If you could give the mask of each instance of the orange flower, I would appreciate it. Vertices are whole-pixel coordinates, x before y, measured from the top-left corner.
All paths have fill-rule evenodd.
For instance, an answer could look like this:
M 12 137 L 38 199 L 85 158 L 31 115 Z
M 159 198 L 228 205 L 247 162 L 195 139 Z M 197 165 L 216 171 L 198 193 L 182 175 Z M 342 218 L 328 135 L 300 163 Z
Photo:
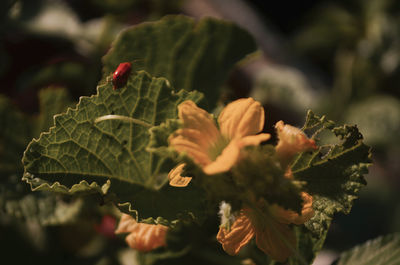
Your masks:
M 302 211 L 300 215 L 293 211 L 284 209 L 277 205 L 267 206 L 262 213 L 260 209 L 252 209 L 246 208 L 241 210 L 238 217 L 229 230 L 221 226 L 217 235 L 217 240 L 221 243 L 224 250 L 231 255 L 236 255 L 255 235 L 257 247 L 277 261 L 284 262 L 288 257 L 292 255 L 296 245 L 296 240 L 294 232 L 289 226 L 289 224 L 295 224 L 299 225 L 309 220 L 314 214 L 312 207 L 312 197 L 306 193 L 302 193 L 303 203 Z
M 220 114 L 218 120 L 219 130 L 217 127 L 212 115 L 200 108 L 192 101 L 185 101 L 178 106 L 178 114 L 179 118 L 183 123 L 183 128 L 176 131 L 169 137 L 169 144 L 178 152 L 185 153 L 194 160 L 194 162 L 201 166 L 204 172 L 211 175 L 228 171 L 238 160 L 241 148 L 251 145 L 257 145 L 269 139 L 271 135 L 263 133 L 257 134 L 262 130 L 264 123 L 264 110 L 260 103 L 251 98 L 243 98 L 235 101 L 227 105 Z M 185 165 L 180 165 L 172 170 L 169 175 L 171 185 L 187 186 L 191 179 L 185 181 L 181 180 L 180 173 Z
M 139 223 L 131 216 L 124 213 L 121 218 L 120 222 L 115 232 L 116 234 L 125 233 L 130 233 L 125 239 L 127 243 L 131 248 L 136 249 L 143 252 L 147 252 L 162 246 L 166 246 L 166 233 L 169 227 L 159 224 L 155 225 L 151 224 Z
M 231 255 L 236 255 L 255 235 L 256 239 L 256 244 L 262 251 L 278 261 L 283 262 L 292 255 L 296 245 L 296 240 L 294 232 L 289 226 L 289 224 L 301 225 L 313 217 L 314 213 L 312 206 L 313 197 L 307 193 L 302 192 L 303 205 L 301 215 L 291 210 L 287 210 L 275 204 L 253 209 L 246 208 L 241 210 L 238 217 L 228 231 L 225 226 L 221 226 L 217 238 L 227 253 Z M 289 164 L 294 156 L 298 153 L 317 148 L 314 140 L 310 139 L 299 129 L 289 125 L 285 125 L 281 120 L 275 126 L 277 130 L 279 141 L 276 147 L 276 152 L 282 167 L 286 169 L 285 177 L 293 178 Z

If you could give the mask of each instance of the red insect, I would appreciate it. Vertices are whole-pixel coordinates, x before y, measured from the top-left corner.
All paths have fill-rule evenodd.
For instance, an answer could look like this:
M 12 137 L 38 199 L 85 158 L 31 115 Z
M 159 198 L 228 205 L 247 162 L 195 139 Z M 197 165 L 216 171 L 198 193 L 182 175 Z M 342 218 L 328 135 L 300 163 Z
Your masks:
M 132 63 L 128 62 L 123 62 L 122 64 L 121 62 L 113 74 L 112 82 L 113 84 L 113 90 L 120 88 L 125 85 L 128 79 L 129 75 L 131 71 Z

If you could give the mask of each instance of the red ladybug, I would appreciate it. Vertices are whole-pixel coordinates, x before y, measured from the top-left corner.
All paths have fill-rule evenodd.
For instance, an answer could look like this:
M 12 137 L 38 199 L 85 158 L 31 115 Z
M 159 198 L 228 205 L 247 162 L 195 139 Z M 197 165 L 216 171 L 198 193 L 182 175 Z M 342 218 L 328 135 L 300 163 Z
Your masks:
M 131 71 L 132 63 L 128 62 L 123 62 L 122 64 L 121 62 L 113 74 L 112 82 L 113 84 L 113 90 L 120 88 L 125 85 L 128 79 L 129 75 Z

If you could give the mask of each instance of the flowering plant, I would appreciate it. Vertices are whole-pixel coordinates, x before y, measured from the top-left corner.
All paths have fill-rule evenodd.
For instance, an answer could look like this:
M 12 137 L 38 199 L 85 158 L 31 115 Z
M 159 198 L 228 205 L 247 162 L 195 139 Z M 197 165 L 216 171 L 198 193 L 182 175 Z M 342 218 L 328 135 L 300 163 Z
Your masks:
M 348 213 L 359 190 L 365 183 L 363 177 L 370 162 L 370 149 L 362 142 L 362 136 L 356 126 L 338 126 L 324 116 L 320 117 L 309 110 L 304 126 L 300 129 L 280 121 L 275 124 L 275 131 L 264 132 L 265 123 L 269 122 L 268 109 L 251 97 L 233 100 L 224 107 L 219 115 L 210 114 L 216 109 L 221 87 L 231 66 L 256 48 L 254 42 L 248 33 L 233 24 L 212 19 L 203 20 L 197 24 L 187 17 L 173 16 L 124 31 L 104 59 L 104 75 L 97 88 L 97 94 L 90 97 L 81 97 L 76 107 L 54 117 L 54 126 L 29 143 L 23 156 L 24 172 L 23 179 L 35 190 L 42 190 L 77 196 L 96 194 L 103 203 L 113 203 L 119 210 L 115 216 L 120 219 L 116 234 L 125 234 L 128 245 L 143 254 L 166 258 L 180 258 L 195 255 L 198 245 L 193 238 L 202 238 L 217 251 L 222 250 L 244 262 L 251 260 L 264 264 L 287 261 L 291 264 L 310 264 L 322 246 L 333 215 L 338 212 Z M 111 82 L 114 71 L 123 62 L 130 62 L 121 82 Z M 139 38 L 144 31 L 159 41 L 159 46 L 144 45 L 147 38 Z M 204 227 L 219 215 L 221 222 L 208 230 Z M 322 136 L 323 132 L 337 138 L 335 144 Z M 208 231 L 213 237 L 200 236 L 192 231 Z M 215 45 L 203 44 L 204 36 L 210 37 Z M 143 46 L 150 50 L 147 57 L 137 60 L 143 56 Z M 221 251 L 217 254 L 227 259 L 232 258 Z M 242 44 L 233 50 L 233 42 Z M 272 140 L 271 134 L 276 134 L 278 140 Z M 174 40 L 167 36 L 178 36 Z

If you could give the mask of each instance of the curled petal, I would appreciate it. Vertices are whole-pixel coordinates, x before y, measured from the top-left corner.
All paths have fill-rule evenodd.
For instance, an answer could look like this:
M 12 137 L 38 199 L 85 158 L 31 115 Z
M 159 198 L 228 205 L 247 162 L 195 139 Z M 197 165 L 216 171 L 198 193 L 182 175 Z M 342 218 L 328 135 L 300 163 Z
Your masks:
M 241 148 L 239 140 L 232 140 L 228 145 L 216 159 L 217 160 L 213 161 L 209 164 L 204 167 L 203 168 L 204 173 L 211 175 L 220 173 L 225 172 L 231 169 L 234 164 L 235 166 L 235 164 L 239 158 L 240 154 L 240 148 Z
M 308 138 L 304 133 L 304 132 L 297 128 L 290 125 L 285 125 L 282 121 L 278 121 L 275 126 L 278 135 L 279 141 L 276 147 L 276 152 L 280 160 L 282 167 L 286 167 L 290 162 L 294 155 L 300 152 L 317 149 L 317 146 L 314 140 Z
M 279 206 L 275 205 L 271 206 L 271 211 L 277 220 L 282 223 L 287 224 L 293 223 L 294 224 L 299 225 L 303 224 L 309 220 L 314 216 L 314 211 L 312 207 L 312 204 L 313 200 L 312 196 L 305 192 L 301 192 L 301 196 L 303 200 L 303 205 L 302 210 L 300 215 L 294 211 L 290 210 L 287 210 Z
M 224 250 L 230 255 L 234 255 L 238 254 L 241 249 L 253 238 L 254 234 L 254 230 L 250 220 L 242 210 L 240 214 L 233 224 L 230 231 L 227 231 L 224 227 L 220 227 L 219 231 L 217 235 L 217 240 L 221 243 Z
M 181 175 L 183 171 L 185 164 L 183 163 L 177 166 L 169 172 L 168 176 L 169 180 L 169 184 L 174 187 L 186 187 L 190 182 L 192 178 L 193 177 L 184 177 Z
M 292 255 L 295 249 L 296 244 L 296 240 L 295 235 L 291 228 L 288 225 L 277 222 L 272 219 L 270 219 L 268 223 L 265 224 L 260 227 L 255 228 L 256 242 L 256 246 L 273 259 L 283 263 L 288 257 Z
M 242 98 L 244 99 L 239 99 L 227 105 L 223 110 L 219 116 L 218 121 L 220 127 L 221 133 L 231 139 L 240 138 L 251 135 L 254 135 L 258 133 L 263 129 L 265 116 L 263 108 L 260 103 L 256 101 L 252 98 Z
M 130 233 L 125 239 L 127 243 L 131 248 L 136 249 L 140 251 L 146 252 L 162 246 L 166 246 L 166 234 L 168 227 L 163 225 L 157 224 L 157 225 L 141 223 L 137 223 L 135 219 L 128 215 L 123 214 L 119 225 L 115 233 Z

